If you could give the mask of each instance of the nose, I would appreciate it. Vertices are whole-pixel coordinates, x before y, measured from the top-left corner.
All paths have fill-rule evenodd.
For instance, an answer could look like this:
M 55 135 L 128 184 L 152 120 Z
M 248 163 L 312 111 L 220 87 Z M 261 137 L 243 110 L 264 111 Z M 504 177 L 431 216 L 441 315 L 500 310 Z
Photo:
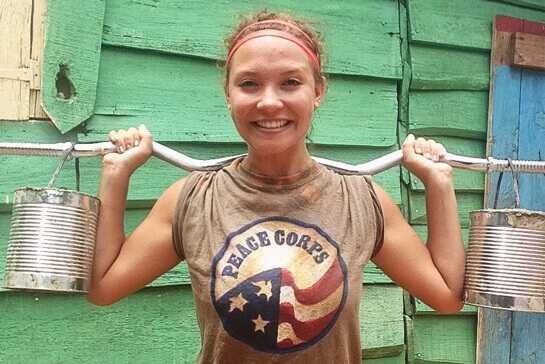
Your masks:
M 274 87 L 271 86 L 263 88 L 263 89 L 257 104 L 257 109 L 268 112 L 273 111 L 279 109 L 283 107 L 283 102 L 280 96 L 279 91 Z

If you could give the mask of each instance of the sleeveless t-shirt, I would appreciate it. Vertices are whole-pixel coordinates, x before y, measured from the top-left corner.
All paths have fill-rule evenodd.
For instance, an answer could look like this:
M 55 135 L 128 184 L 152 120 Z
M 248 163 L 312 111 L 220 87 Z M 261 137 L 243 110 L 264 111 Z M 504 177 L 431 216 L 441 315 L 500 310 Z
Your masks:
M 368 177 L 340 175 L 314 162 L 300 174 L 279 178 L 271 178 L 254 174 L 242 167 L 240 158 L 218 172 L 193 172 L 186 180 L 175 209 L 173 228 L 173 240 L 178 255 L 187 261 L 194 297 L 202 347 L 197 363 L 342 363 L 361 363 L 359 314 L 364 266 L 381 246 L 383 238 L 383 215 L 377 198 Z

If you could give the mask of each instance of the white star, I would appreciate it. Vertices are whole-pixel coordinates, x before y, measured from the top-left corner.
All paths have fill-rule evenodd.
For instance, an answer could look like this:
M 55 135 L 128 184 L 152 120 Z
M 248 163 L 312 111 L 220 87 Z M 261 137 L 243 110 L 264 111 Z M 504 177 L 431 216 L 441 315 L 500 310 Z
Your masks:
M 263 320 L 259 314 L 258 317 L 252 321 L 255 325 L 255 327 L 254 332 L 261 331 L 264 333 L 265 333 L 265 327 L 270 321 Z
M 252 284 L 260 288 L 260 290 L 255 294 L 259 297 L 262 294 L 266 296 L 267 302 L 272 295 L 272 283 L 269 281 L 260 281 L 258 282 Z
M 242 313 L 244 305 L 248 302 L 242 295 L 242 293 L 241 293 L 237 296 L 233 297 L 229 299 L 231 304 L 230 303 L 230 307 L 229 312 L 231 312 L 235 309 L 239 309 Z

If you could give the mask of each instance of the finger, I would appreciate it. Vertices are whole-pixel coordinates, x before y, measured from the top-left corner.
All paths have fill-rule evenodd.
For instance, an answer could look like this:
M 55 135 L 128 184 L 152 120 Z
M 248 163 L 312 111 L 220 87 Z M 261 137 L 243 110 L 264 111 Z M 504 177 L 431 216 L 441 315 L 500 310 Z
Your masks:
M 116 148 L 118 153 L 122 153 L 126 150 L 125 145 L 125 136 L 127 132 L 125 130 L 121 129 L 117 131 L 118 141 L 114 144 L 116 144 Z
M 136 144 L 136 140 L 140 140 L 140 136 L 139 133 L 137 129 L 133 127 L 132 127 L 128 129 L 124 139 L 125 141 L 125 147 L 127 150 L 132 148 Z
M 109 132 L 108 137 L 110 141 L 111 142 L 115 144 L 119 139 L 117 131 L 113 130 Z
M 403 144 L 403 147 L 407 146 L 408 147 L 413 147 L 414 145 L 415 140 L 415 136 L 412 134 L 408 134 Z
M 144 145 L 148 148 L 152 148 L 152 135 L 144 124 L 139 125 L 139 133 L 141 140 L 141 146 L 145 146 Z
M 425 139 L 421 137 L 415 140 L 415 152 L 429 159 L 431 156 L 431 152 L 429 144 L 426 139 Z
M 133 146 L 134 142 L 134 128 L 130 128 L 124 133 L 123 134 L 121 139 L 123 142 L 123 146 L 125 150 L 127 150 L 131 148 Z
M 446 157 L 447 151 L 443 144 L 441 143 L 437 143 L 438 153 L 439 159 Z
M 406 160 L 410 155 L 414 153 L 414 149 L 415 137 L 413 134 L 408 134 L 402 146 L 404 160 Z
M 437 147 L 437 143 L 436 141 L 432 139 L 428 139 L 427 141 L 430 149 L 430 155 L 429 159 L 430 159 L 433 161 L 438 161 L 439 159 Z

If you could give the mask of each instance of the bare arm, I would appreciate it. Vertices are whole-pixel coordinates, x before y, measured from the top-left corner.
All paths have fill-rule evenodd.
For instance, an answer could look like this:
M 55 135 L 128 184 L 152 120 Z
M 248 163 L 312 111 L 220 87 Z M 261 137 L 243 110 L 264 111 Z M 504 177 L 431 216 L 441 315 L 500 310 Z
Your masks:
M 177 198 L 184 181 L 180 180 L 164 192 L 145 219 L 126 240 L 123 222 L 130 175 L 151 156 L 151 135 L 144 129 L 126 131 L 109 138 L 123 149 L 121 154 L 105 156 L 98 196 L 101 200 L 92 277 L 92 286 L 86 298 L 90 302 L 97 305 L 107 305 L 115 302 L 143 287 L 179 263 L 180 259 L 174 250 L 171 231 L 172 227 L 172 218 Z M 140 145 L 134 146 L 137 139 Z
M 465 262 L 465 255 L 453 184 L 451 167 L 442 163 L 434 163 L 438 156 L 446 152 L 442 146 L 433 142 L 417 141 L 415 146 L 414 139 L 409 138 L 404 144 L 405 165 L 424 182 L 426 190 L 426 199 L 428 226 L 428 238 L 426 246 L 406 221 L 398 207 L 388 194 L 376 184 L 375 187 L 383 209 L 385 220 L 385 233 L 384 246 L 372 261 L 399 285 L 437 311 L 444 313 L 458 312 L 463 306 L 462 296 Z M 430 153 L 429 159 L 425 157 L 426 153 Z

